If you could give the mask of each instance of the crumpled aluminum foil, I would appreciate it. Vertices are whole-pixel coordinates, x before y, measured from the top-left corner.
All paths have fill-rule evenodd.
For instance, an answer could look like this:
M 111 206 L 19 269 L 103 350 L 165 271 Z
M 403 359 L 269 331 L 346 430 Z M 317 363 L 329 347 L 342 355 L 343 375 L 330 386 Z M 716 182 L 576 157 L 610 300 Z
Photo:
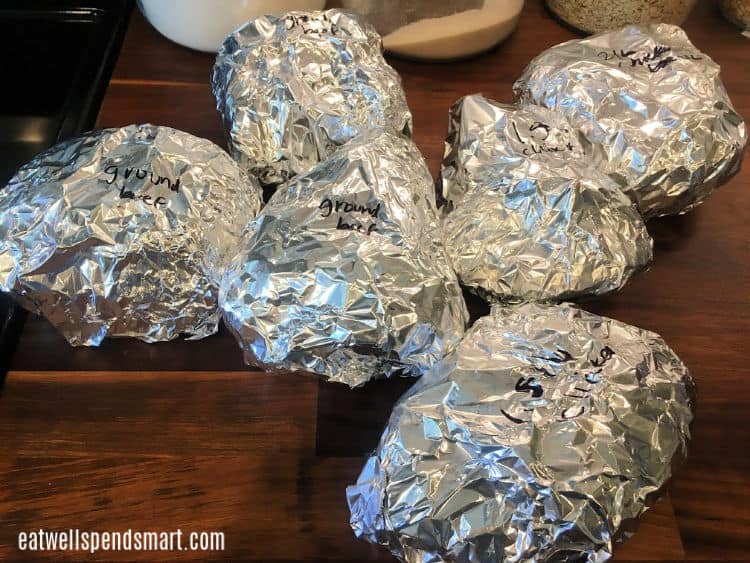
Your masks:
M 484 5 L 484 0 L 442 0 L 438 3 L 434 0 L 337 0 L 334 4 L 348 10 L 365 16 L 367 20 L 373 24 L 379 33 L 386 35 L 402 27 L 425 19 L 445 17 L 461 12 L 473 9 L 481 9 Z
M 407 562 L 568 561 L 602 562 L 611 556 L 613 543 L 631 536 L 640 517 L 671 476 L 671 462 L 685 456 L 695 390 L 688 370 L 658 335 L 566 305 L 527 304 L 505 308 L 497 306 L 470 329 L 456 351 L 423 376 L 397 403 L 376 452 L 369 458 L 357 482 L 347 490 L 352 526 L 357 536 L 387 547 L 398 557 Z
M 652 259 L 652 240 L 637 210 L 612 180 L 592 166 L 589 160 L 590 145 L 561 114 L 533 105 L 509 106 L 474 95 L 462 98 L 452 109 L 441 177 L 444 206 L 448 213 L 443 222 L 449 257 L 462 283 L 491 300 L 513 301 L 532 300 L 562 300 L 605 293 L 622 288 L 634 273 L 646 267 Z
M 684 213 L 698 205 L 739 170 L 747 137 L 745 124 L 733 108 L 719 76 L 720 68 L 711 58 L 697 50 L 680 27 L 667 24 L 628 27 L 560 44 L 534 58 L 514 87 L 516 99 L 545 106 L 565 114 L 577 128 L 581 129 L 594 146 L 592 166 L 607 169 L 611 177 L 630 195 L 646 218 Z
M 282 17 L 266 16 L 253 20 L 227 37 L 218 54 L 212 75 L 212 87 L 227 136 L 231 154 L 248 172 L 258 177 L 264 186 L 272 189 L 299 174 L 307 171 L 360 133 L 378 127 L 390 127 L 410 136 L 412 121 L 399 75 L 386 62 L 382 54 L 382 40 L 373 27 L 355 15 L 336 10 L 318 12 L 291 12 Z
M 261 209 L 260 186 L 246 176 L 223 150 L 211 142 L 174 129 L 146 124 L 96 131 L 54 146 L 23 166 L 0 193 L 0 289 L 11 293 L 27 308 L 48 318 L 72 345 L 98 346 L 105 336 L 128 336 L 151 342 L 174 339 L 183 333 L 197 339 L 216 332 L 220 316 L 218 305 L 218 279 L 231 258 L 244 227 Z
M 310 172 L 279 189 L 249 228 L 240 252 L 221 283 L 220 301 L 226 325 L 234 332 L 249 364 L 259 364 L 268 369 L 309 371 L 354 387 L 377 377 L 397 375 L 416 376 L 455 348 L 462 336 L 469 317 L 458 282 L 446 258 L 435 204 L 433 182 L 419 150 L 411 141 L 391 131 L 383 130 L 366 133 L 342 148 Z

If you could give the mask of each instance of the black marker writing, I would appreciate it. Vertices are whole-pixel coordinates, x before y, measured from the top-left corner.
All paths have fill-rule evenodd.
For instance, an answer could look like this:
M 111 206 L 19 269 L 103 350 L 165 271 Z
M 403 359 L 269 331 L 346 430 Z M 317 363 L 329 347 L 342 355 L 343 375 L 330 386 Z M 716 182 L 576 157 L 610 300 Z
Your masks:
M 584 375 L 585 382 L 594 386 L 602 381 L 601 375 L 604 365 L 616 355 L 614 350 L 610 346 L 606 346 L 600 350 L 598 357 L 589 361 L 590 365 L 597 369 Z M 519 393 L 531 393 L 532 398 L 537 399 L 542 398 L 545 392 L 543 382 L 532 376 L 530 377 L 520 377 L 515 383 L 515 391 Z M 562 349 L 556 349 L 552 354 L 535 357 L 541 360 L 556 364 L 561 364 L 574 361 L 572 354 Z M 587 399 L 594 390 L 592 387 L 588 387 L 578 384 L 573 387 L 573 391 L 563 393 L 564 397 L 579 400 Z M 560 421 L 571 420 L 583 415 L 586 411 L 584 405 L 576 405 L 564 409 L 560 416 Z M 553 373 L 542 367 L 530 366 L 536 371 L 548 378 L 553 379 L 557 377 L 558 373 Z M 504 410 L 500 410 L 502 414 L 512 422 L 520 424 L 530 422 L 511 415 Z M 524 412 L 533 412 L 535 408 L 523 408 Z M 575 371 L 574 375 L 578 376 L 579 372 Z
M 323 14 L 319 17 L 314 18 L 305 14 L 291 14 L 286 17 L 285 22 L 285 27 L 288 32 L 296 28 L 300 28 L 304 34 L 318 34 L 329 33 L 333 35 L 337 35 L 340 29 L 338 24 L 330 19 L 329 15 Z
M 155 198 L 148 194 L 137 194 L 130 190 L 126 190 L 124 186 L 119 189 L 120 198 L 123 199 L 139 200 L 145 204 L 150 205 L 156 208 L 160 208 L 165 207 L 168 203 L 167 199 L 162 196 L 159 196 Z
M 615 354 L 613 350 L 609 346 L 605 346 L 600 352 L 600 357 L 597 359 L 591 360 L 591 364 L 595 367 L 601 367 L 605 365 Z
M 651 73 L 655 73 L 667 67 L 679 59 L 696 60 L 701 60 L 702 57 L 694 54 L 678 55 L 672 52 L 671 47 L 662 45 L 656 45 L 653 49 L 645 53 L 639 53 L 634 50 L 613 49 L 610 51 L 602 51 L 596 54 L 600 58 L 607 61 L 617 59 L 620 61 L 617 66 L 621 68 L 623 63 L 629 63 L 630 68 L 637 67 L 643 67 L 648 69 Z
M 378 219 L 379 214 L 381 210 L 381 204 L 379 203 L 374 207 L 370 207 L 343 200 L 336 200 L 328 198 L 324 198 L 319 205 L 322 217 L 327 218 L 336 213 L 338 216 L 336 229 L 340 230 L 353 231 L 365 234 L 369 237 L 373 232 L 377 232 L 377 225 L 374 221 Z M 368 226 L 364 224 L 356 218 L 357 214 L 373 220 Z M 346 215 L 346 218 L 342 217 L 342 213 Z
M 537 357 L 537 358 L 548 362 L 555 363 L 559 364 L 571 361 L 573 358 L 571 354 L 564 350 L 558 349 L 549 357 Z M 534 369 L 547 377 L 552 378 L 557 376 L 544 368 L 533 366 Z
M 132 177 L 141 180 L 149 178 L 152 185 L 158 186 L 165 185 L 171 192 L 179 193 L 181 181 L 180 178 L 173 180 L 167 177 L 155 174 L 154 172 L 134 167 L 126 167 L 122 172 L 122 176 L 126 181 Z M 104 172 L 111 177 L 107 180 L 107 184 L 111 185 L 115 183 L 121 174 L 120 168 L 115 165 L 110 165 L 105 168 Z
M 366 229 L 363 224 L 357 223 L 347 223 L 340 217 L 338 218 L 337 229 L 340 230 L 345 230 L 354 231 L 366 234 L 369 236 L 372 232 L 376 232 L 377 227 L 374 223 L 369 225 Z
M 553 354 L 552 358 L 549 358 L 549 361 L 557 363 L 561 363 L 568 362 L 573 360 L 573 356 L 568 352 L 564 350 L 558 349 Z
M 163 186 L 169 189 L 169 191 L 176 193 L 180 190 L 180 179 L 175 180 L 156 174 L 152 171 L 147 170 L 134 167 L 128 167 L 121 171 L 119 167 L 115 165 L 108 165 L 104 171 L 110 177 L 105 181 L 109 185 L 114 185 L 117 180 L 121 178 L 124 182 L 118 189 L 120 199 L 137 200 L 149 206 L 159 209 L 168 206 L 168 199 L 163 196 L 155 196 L 148 194 L 138 193 L 126 187 L 126 182 L 132 178 L 136 180 L 145 180 L 148 178 L 151 184 L 155 186 Z
M 501 409 L 501 413 L 512 422 L 516 424 L 521 424 L 525 422 L 524 420 L 515 417 L 507 413 L 505 410 Z
M 529 128 L 530 137 L 526 138 L 522 137 L 515 122 L 511 122 L 517 140 L 525 146 L 521 151 L 524 156 L 531 156 L 536 154 L 561 152 L 574 150 L 573 144 L 569 141 L 562 145 L 551 144 L 547 143 L 552 127 L 542 122 L 536 121 Z M 569 130 L 563 129 L 563 133 L 569 133 Z
M 518 392 L 531 392 L 533 398 L 538 398 L 543 395 L 544 391 L 540 383 L 533 377 L 527 377 L 529 378 L 520 377 L 515 386 L 515 390 Z
M 377 218 L 381 208 L 380 202 L 376 207 L 372 208 L 341 200 L 332 200 L 328 198 L 324 198 L 319 207 L 323 212 L 322 217 L 329 217 L 334 211 L 337 213 L 356 213 L 367 214 L 374 218 Z

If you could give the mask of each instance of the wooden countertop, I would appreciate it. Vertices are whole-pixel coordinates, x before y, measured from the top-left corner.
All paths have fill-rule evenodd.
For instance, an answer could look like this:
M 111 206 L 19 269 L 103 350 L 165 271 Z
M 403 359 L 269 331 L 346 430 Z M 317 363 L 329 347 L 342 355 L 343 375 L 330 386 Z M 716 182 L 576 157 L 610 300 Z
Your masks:
M 387 553 L 355 539 L 348 525 L 344 488 L 355 480 L 366 453 L 374 447 L 394 400 L 410 385 L 408 381 L 377 382 L 355 391 L 300 375 L 271 376 L 245 368 L 233 338 L 225 332 L 203 341 L 150 345 L 128 341 L 108 341 L 99 349 L 71 349 L 42 318 L 28 319 L 5 386 L 0 395 L 0 559 L 30 558 L 16 548 L 17 532 L 43 529 L 225 531 L 226 552 L 207 555 L 234 559 L 282 559 L 392 560 Z M 668 496 L 643 518 L 639 532 L 616 552 L 617 560 L 729 559 L 750 557 L 750 255 L 750 165 L 690 215 L 650 222 L 649 228 L 656 240 L 654 265 L 617 295 L 587 303 L 585 308 L 660 333 L 690 367 L 698 383 L 698 408 L 688 460 L 680 469 Z M 99 116 L 100 127 L 146 122 L 172 126 L 225 144 L 208 82 L 213 57 L 184 49 L 159 36 L 136 12 Z M 495 51 L 468 61 L 443 66 L 392 60 L 403 77 L 415 123 L 415 138 L 435 174 L 438 170 L 449 106 L 461 95 L 480 91 L 501 102 L 511 100 L 511 85 L 531 58 L 543 49 L 575 36 L 551 19 L 538 0 L 528 0 L 518 31 Z M 721 19 L 713 2 L 701 1 L 685 27 L 696 45 L 722 65 L 724 81 L 737 111 L 750 118 L 750 41 Z M 99 553 L 97 559 L 148 560 L 175 557 L 175 553 Z M 37 557 L 80 558 L 81 554 L 35 553 Z M 205 553 L 182 553 L 180 557 L 207 558 Z

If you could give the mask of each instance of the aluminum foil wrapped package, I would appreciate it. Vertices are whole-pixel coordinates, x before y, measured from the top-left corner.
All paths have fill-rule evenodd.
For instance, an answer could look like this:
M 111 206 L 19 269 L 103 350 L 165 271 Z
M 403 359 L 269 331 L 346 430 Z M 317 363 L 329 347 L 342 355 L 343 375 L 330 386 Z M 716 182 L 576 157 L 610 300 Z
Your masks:
M 531 303 L 504 308 L 497 306 L 470 329 L 456 351 L 430 369 L 397 403 L 375 453 L 369 458 L 356 484 L 347 489 L 352 526 L 357 536 L 387 547 L 398 557 L 407 562 L 576 561 L 602 562 L 610 557 L 614 543 L 633 534 L 638 517 L 653 502 L 672 474 L 672 463 L 685 456 L 693 405 L 693 384 L 687 368 L 658 335 L 569 306 Z
M 389 127 L 406 134 L 411 134 L 411 117 L 399 75 L 386 62 L 382 55 L 382 41 L 374 28 L 355 15 L 337 10 L 319 12 L 291 12 L 282 17 L 268 16 L 255 19 L 227 37 L 218 54 L 212 76 L 212 87 L 227 136 L 231 154 L 248 171 L 259 178 L 264 187 L 273 188 L 310 169 L 360 133 L 378 127 Z
M 196 339 L 215 333 L 220 317 L 218 306 L 218 281 L 234 252 L 245 225 L 260 211 L 261 187 L 247 176 L 219 146 L 181 131 L 146 124 L 96 131 L 54 146 L 23 166 L 0 193 L 0 289 L 13 294 L 26 308 L 46 316 L 71 344 L 97 346 L 105 336 L 132 336 L 148 342 L 170 340 L 184 334 Z
M 376 130 L 357 138 L 307 174 L 279 189 L 249 229 L 241 251 L 222 281 L 220 300 L 225 322 L 236 335 L 249 364 L 259 364 L 266 368 L 313 372 L 354 387 L 376 377 L 396 375 L 416 376 L 455 348 L 462 337 L 468 316 L 458 281 L 448 263 L 439 227 L 432 180 L 420 152 L 410 140 L 388 130 Z
M 593 166 L 604 168 L 631 197 L 646 218 L 687 212 L 699 204 L 738 171 L 747 137 L 745 124 L 733 108 L 720 78 L 720 67 L 710 57 L 696 49 L 679 27 L 667 24 L 628 27 L 561 44 L 547 50 L 534 59 L 513 87 L 517 98 L 562 112 L 585 134 L 595 147 Z
M 446 213 L 444 224 L 448 254 L 462 283 L 492 300 L 512 301 L 529 300 L 562 300 L 605 293 L 621 288 L 634 273 L 646 267 L 652 258 L 652 241 L 636 208 L 607 175 L 598 171 L 589 160 L 591 146 L 561 114 L 533 105 L 509 106 L 473 94 L 462 99 L 452 108 L 441 177 Z

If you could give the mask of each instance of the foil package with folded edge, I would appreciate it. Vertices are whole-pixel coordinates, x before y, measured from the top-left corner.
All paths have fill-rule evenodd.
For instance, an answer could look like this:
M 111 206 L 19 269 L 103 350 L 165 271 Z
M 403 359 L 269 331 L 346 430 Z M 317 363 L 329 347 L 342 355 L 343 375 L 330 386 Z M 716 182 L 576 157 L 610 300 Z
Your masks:
M 616 184 L 590 161 L 591 144 L 559 113 L 534 105 L 511 106 L 489 100 L 478 94 L 464 97 L 452 107 L 441 175 L 445 235 L 449 257 L 462 283 L 488 299 L 509 302 L 528 300 L 558 301 L 607 293 L 622 288 L 633 274 L 645 268 L 651 261 L 653 243 L 637 210 Z
M 390 130 L 376 130 L 360 136 L 311 171 L 279 189 L 248 230 L 239 253 L 222 282 L 220 300 L 225 322 L 236 336 L 249 364 L 258 364 L 267 369 L 306 371 L 355 387 L 377 377 L 416 376 L 453 349 L 462 336 L 469 317 L 458 282 L 448 262 L 438 222 L 433 183 L 422 156 L 412 141 Z
M 225 151 L 213 143 L 178 130 L 147 124 L 95 131 L 52 147 L 23 166 L 0 193 L 0 289 L 13 294 L 27 309 L 44 315 L 72 345 L 98 346 L 106 335 L 134 337 L 149 342 L 170 340 L 182 334 L 199 339 L 216 332 L 220 318 L 218 306 L 218 282 L 235 249 L 235 245 L 247 223 L 257 214 L 261 205 L 261 187 L 243 173 Z
M 514 86 L 515 98 L 523 102 L 542 105 L 566 115 L 574 126 L 582 130 L 594 148 L 592 166 L 605 170 L 634 201 L 645 218 L 685 213 L 698 205 L 739 170 L 747 137 L 746 125 L 734 109 L 721 80 L 719 65 L 692 44 L 682 29 L 669 23 L 627 27 L 560 44 L 545 51 L 533 59 Z
M 686 367 L 658 335 L 566 305 L 529 303 L 510 307 L 496 306 L 470 329 L 456 351 L 428 371 L 396 404 L 379 444 L 355 483 L 346 490 L 355 535 L 390 549 L 395 556 L 410 563 L 424 562 L 547 561 L 604 561 L 611 556 L 613 544 L 632 535 L 639 515 L 654 501 L 672 474 L 672 464 L 685 456 L 694 401 L 694 384 Z
M 385 60 L 382 54 L 382 40 L 373 27 L 356 15 L 338 10 L 317 12 L 290 12 L 282 16 L 264 16 L 251 21 L 227 37 L 218 53 L 212 74 L 212 86 L 232 156 L 250 173 L 258 177 L 263 186 L 271 190 L 313 167 L 361 132 L 384 126 L 411 135 L 412 120 L 399 75 Z

